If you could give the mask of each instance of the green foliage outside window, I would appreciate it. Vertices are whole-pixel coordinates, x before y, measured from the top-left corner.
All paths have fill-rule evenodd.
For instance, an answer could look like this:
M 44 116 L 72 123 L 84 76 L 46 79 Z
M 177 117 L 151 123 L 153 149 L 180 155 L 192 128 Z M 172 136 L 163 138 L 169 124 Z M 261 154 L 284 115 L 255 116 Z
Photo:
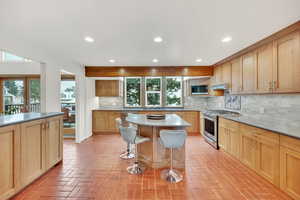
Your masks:
M 39 103 L 40 101 L 40 80 L 36 79 L 37 80 L 30 80 L 30 103 Z
M 139 106 L 141 105 L 140 98 L 141 93 L 140 89 L 141 83 L 141 79 L 139 78 L 127 78 L 126 81 L 126 102 L 127 106 Z
M 181 100 L 182 94 L 182 90 L 181 85 L 182 79 L 177 77 L 173 77 L 175 78 L 167 78 L 166 81 L 166 105 L 169 106 L 179 106 L 182 104 Z

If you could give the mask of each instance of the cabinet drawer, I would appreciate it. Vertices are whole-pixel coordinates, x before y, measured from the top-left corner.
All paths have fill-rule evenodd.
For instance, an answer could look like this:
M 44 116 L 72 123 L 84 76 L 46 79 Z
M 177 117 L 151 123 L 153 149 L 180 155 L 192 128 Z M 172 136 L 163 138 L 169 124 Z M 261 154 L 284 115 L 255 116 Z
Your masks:
M 235 130 L 237 130 L 239 127 L 239 123 L 237 122 L 231 121 L 233 120 L 228 120 L 223 118 L 219 118 L 219 124 L 220 126 Z
M 288 136 L 280 135 L 280 142 L 281 146 L 283 146 L 290 149 L 300 152 L 300 139 L 293 138 Z

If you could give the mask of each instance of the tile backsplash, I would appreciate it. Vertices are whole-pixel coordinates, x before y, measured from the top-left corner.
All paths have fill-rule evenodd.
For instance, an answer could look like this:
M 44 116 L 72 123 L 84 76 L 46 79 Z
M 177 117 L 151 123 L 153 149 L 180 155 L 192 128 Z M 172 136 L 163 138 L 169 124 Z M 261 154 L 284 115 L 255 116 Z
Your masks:
M 296 115 L 300 114 L 300 94 L 279 94 L 277 95 L 274 94 L 270 95 L 245 95 L 239 96 L 241 100 L 236 100 L 236 102 L 240 101 L 240 113 L 247 113 L 252 114 L 250 113 L 270 114 L 274 115 L 275 114 L 287 114 L 291 115 L 293 113 Z M 207 104 L 209 109 L 223 109 L 223 108 L 231 110 L 236 110 L 229 106 L 233 106 L 226 105 L 225 101 L 231 98 L 235 99 L 235 96 L 227 97 L 220 96 L 222 97 L 213 97 L 206 99 L 208 100 Z

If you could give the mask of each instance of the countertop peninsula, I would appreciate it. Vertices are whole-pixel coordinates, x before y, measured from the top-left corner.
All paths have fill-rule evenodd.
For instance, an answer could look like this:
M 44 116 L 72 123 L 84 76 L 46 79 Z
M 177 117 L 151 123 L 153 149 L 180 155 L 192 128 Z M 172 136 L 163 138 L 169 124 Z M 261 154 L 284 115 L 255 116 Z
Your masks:
M 166 118 L 162 120 L 155 120 L 147 119 L 147 118 L 146 114 L 131 114 L 125 119 L 129 122 L 139 125 L 147 126 L 162 127 L 186 127 L 192 125 L 190 124 L 175 114 L 166 114 Z
M 24 113 L 8 115 L 1 115 L 0 118 L 0 127 L 9 126 L 7 125 L 12 125 L 29 121 L 42 119 L 50 117 L 58 116 L 64 114 L 61 112 L 56 112 L 40 113 L 36 113 L 30 112 L 32 113 Z

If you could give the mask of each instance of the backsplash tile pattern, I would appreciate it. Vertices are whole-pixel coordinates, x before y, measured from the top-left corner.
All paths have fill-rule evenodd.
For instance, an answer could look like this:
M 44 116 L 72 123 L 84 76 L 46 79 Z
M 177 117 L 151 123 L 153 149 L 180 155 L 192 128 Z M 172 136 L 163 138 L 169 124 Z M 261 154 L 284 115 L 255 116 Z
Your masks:
M 300 114 L 300 94 L 281 94 L 279 95 L 246 95 L 240 96 L 241 108 L 240 112 L 244 114 L 261 114 L 272 115 L 272 117 L 280 118 L 281 116 L 295 117 L 299 118 Z M 225 106 L 225 97 L 221 96 L 222 97 L 215 97 L 207 98 L 208 102 L 207 103 L 209 109 L 226 109 L 233 110 Z

